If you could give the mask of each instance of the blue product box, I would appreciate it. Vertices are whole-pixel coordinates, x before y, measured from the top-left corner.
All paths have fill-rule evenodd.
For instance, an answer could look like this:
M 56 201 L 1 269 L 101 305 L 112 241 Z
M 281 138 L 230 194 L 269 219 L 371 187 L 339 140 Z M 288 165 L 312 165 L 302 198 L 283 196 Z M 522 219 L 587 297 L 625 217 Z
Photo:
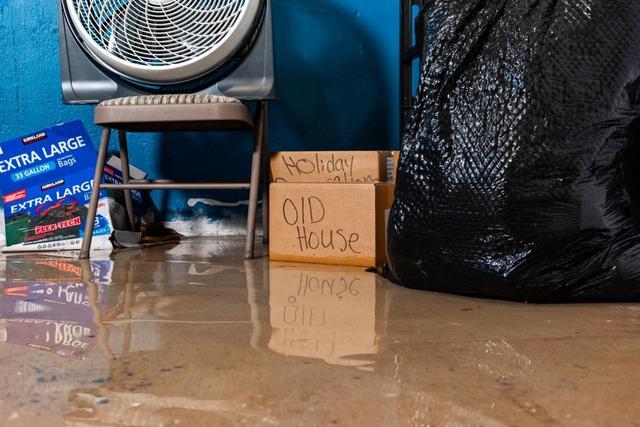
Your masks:
M 103 182 L 113 184 L 123 184 L 122 161 L 117 155 L 110 155 L 105 164 L 103 171 Z M 143 193 L 140 190 L 134 189 L 131 192 L 135 217 L 143 217 L 148 209 Z M 136 180 L 143 180 L 147 178 L 147 173 L 129 164 L 130 170 L 130 178 Z M 119 204 L 125 206 L 123 192 L 117 191 L 107 191 L 107 197 L 111 197 Z M 112 216 L 112 220 L 114 221 L 116 228 L 120 225 L 118 220 Z
M 7 250 L 38 250 L 77 249 L 82 240 L 87 212 L 93 184 L 92 175 L 94 169 L 86 169 L 76 173 L 31 187 L 18 190 L 3 196 L 7 246 Z M 112 228 L 108 204 L 104 199 L 105 193 L 101 191 L 99 206 L 95 224 L 94 236 L 111 236 Z
M 31 251 L 79 249 L 81 245 L 97 155 L 89 136 L 80 120 L 61 124 L 7 141 L 0 144 L 0 190 L 3 195 L 6 237 L 7 243 L 5 251 Z M 111 247 L 108 239 L 113 229 L 108 204 L 104 199 L 106 193 L 102 192 L 94 233 L 94 248 L 107 249 Z
M 76 172 L 94 167 L 97 155 L 89 136 L 80 120 L 61 124 L 27 135 L 3 142 L 0 146 L 0 190 L 4 195 L 20 189 L 34 186 L 45 181 L 50 182 Z

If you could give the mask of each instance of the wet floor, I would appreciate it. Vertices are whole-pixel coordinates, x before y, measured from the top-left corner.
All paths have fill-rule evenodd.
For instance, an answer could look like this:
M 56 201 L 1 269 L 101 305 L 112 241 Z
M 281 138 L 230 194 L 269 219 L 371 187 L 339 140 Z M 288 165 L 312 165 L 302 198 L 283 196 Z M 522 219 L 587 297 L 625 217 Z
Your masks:
M 242 240 L 194 240 L 172 246 L 105 254 L 83 264 L 73 258 L 41 255 L 3 255 L 0 267 L 0 426 L 167 426 L 288 425 L 423 426 L 515 426 L 558 425 L 589 426 L 640 426 L 640 304 L 538 306 L 479 300 L 400 289 L 362 269 L 276 263 L 265 260 L 242 261 Z

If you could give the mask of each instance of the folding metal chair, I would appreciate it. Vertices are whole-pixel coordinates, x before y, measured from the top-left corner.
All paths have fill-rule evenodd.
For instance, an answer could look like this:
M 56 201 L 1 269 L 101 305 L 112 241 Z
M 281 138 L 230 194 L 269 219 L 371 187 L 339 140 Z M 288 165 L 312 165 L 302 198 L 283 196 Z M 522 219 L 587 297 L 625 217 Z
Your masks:
M 95 109 L 95 123 L 103 128 L 95 171 L 93 188 L 85 227 L 84 238 L 80 255 L 81 260 L 89 258 L 95 219 L 98 205 L 100 189 L 124 190 L 126 210 L 130 223 L 134 226 L 133 204 L 131 196 L 131 189 L 149 190 L 156 189 L 184 189 L 199 190 L 209 189 L 250 190 L 245 251 L 245 258 L 254 258 L 256 220 L 260 182 L 263 182 L 263 243 L 268 242 L 268 175 L 267 106 L 265 101 L 258 101 L 255 114 L 242 102 L 233 98 L 211 95 L 148 95 L 112 99 L 100 103 Z M 197 183 L 177 182 L 170 180 L 134 180 L 130 179 L 127 132 L 163 132 L 166 131 L 255 131 L 253 148 L 251 178 L 249 183 Z M 102 184 L 102 175 L 112 129 L 118 130 L 119 138 L 120 156 L 122 161 L 123 184 Z

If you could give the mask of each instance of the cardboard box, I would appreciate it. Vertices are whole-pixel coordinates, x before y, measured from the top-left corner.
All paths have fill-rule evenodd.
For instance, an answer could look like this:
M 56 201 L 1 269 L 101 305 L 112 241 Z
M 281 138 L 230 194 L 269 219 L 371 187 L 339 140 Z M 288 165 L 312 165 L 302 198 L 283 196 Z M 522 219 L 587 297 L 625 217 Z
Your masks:
M 397 178 L 397 175 L 399 164 L 400 151 L 393 151 L 391 152 L 392 156 L 391 158 L 392 166 L 391 165 L 393 171 L 391 181 L 395 182 Z
M 368 183 L 375 183 L 392 181 L 394 168 L 392 153 L 388 151 L 300 151 L 298 152 L 277 152 L 272 154 L 270 159 L 271 175 L 272 182 L 279 183 L 287 182 L 292 183 L 321 183 L 332 182 L 353 183 L 357 182 Z
M 382 266 L 386 261 L 386 215 L 392 204 L 394 185 L 390 183 L 374 184 L 307 184 L 277 183 L 270 186 L 270 256 L 272 260 L 360 266 L 365 267 Z
M 319 359 L 333 365 L 364 367 L 374 364 L 374 358 L 366 355 L 375 355 L 379 350 L 378 332 L 377 316 L 382 317 L 386 308 L 383 288 L 378 288 L 375 274 L 366 272 L 360 268 L 270 262 L 269 275 L 270 334 L 268 346 L 270 350 L 283 355 Z

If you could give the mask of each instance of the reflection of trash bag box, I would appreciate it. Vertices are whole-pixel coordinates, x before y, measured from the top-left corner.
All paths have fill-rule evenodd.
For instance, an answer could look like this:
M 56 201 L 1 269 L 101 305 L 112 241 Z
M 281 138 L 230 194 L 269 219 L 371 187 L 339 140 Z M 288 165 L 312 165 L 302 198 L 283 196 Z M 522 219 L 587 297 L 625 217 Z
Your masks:
M 110 287 L 99 284 L 75 283 L 44 283 L 20 281 L 18 282 L 4 282 L 0 288 L 0 336 L 4 328 L 4 337 L 0 337 L 0 341 L 54 352 L 62 356 L 84 357 L 97 340 L 94 322 L 94 312 L 90 302 L 89 287 L 96 286 L 96 296 L 95 303 L 106 313 L 114 310 L 106 302 L 106 296 Z
M 104 301 L 106 291 L 109 287 L 102 284 L 73 283 L 71 282 L 51 283 L 29 282 L 25 281 L 13 282 L 6 281 L 0 287 L 0 317 L 4 319 L 30 319 L 51 320 L 84 323 L 91 323 L 94 315 L 93 310 L 89 302 L 89 286 L 96 286 L 98 301 L 95 302 L 101 305 Z
M 15 319 L 11 320 L 0 320 L 0 342 L 4 342 L 52 352 L 63 357 L 84 358 L 97 341 L 95 327 L 91 322 L 81 323 L 48 320 Z
M 0 288 L 0 336 L 0 341 L 54 352 L 62 356 L 84 357 L 97 340 L 94 325 L 94 312 L 90 302 L 89 287 L 97 286 L 95 302 L 102 311 L 109 312 L 110 308 L 105 302 L 105 294 L 110 287 L 99 284 L 75 283 L 44 283 L 19 281 L 17 282 L 4 282 Z
M 83 272 L 83 264 L 76 259 L 74 252 L 61 252 L 54 254 L 30 254 L 8 255 L 0 262 L 0 266 L 4 265 L 6 280 L 10 282 L 25 281 L 31 281 L 49 283 L 59 283 L 63 282 L 76 283 L 82 282 L 87 279 L 86 271 Z M 110 283 L 112 275 L 113 262 L 109 260 L 91 260 L 89 266 L 92 280 L 98 283 Z

